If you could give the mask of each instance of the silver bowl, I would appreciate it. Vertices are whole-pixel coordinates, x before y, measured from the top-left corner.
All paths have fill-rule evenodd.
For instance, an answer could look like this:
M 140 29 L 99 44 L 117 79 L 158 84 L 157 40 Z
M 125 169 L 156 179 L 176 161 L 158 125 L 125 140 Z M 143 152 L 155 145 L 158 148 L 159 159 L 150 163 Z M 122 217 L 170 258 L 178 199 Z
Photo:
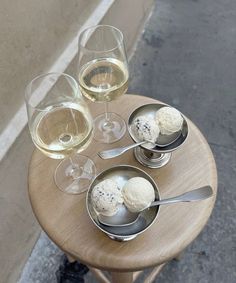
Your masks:
M 158 200 L 160 199 L 158 188 L 154 180 L 145 172 L 139 168 L 127 165 L 119 165 L 105 170 L 98 175 L 93 181 L 90 186 L 87 192 L 86 201 L 86 207 L 89 215 L 92 221 L 97 227 L 99 229 L 109 236 L 112 239 L 120 241 L 127 241 L 133 239 L 146 230 L 150 227 L 157 217 L 159 209 L 159 206 L 150 208 L 142 211 L 140 216 L 136 222 L 128 226 L 122 227 L 111 227 L 103 225 L 98 221 L 98 215 L 92 204 L 91 197 L 91 193 L 93 189 L 97 184 L 105 179 L 112 179 L 117 182 L 120 187 L 123 187 L 126 182 L 131 178 L 136 177 L 142 177 L 149 181 L 153 185 L 155 192 L 155 199 Z
M 134 153 L 135 157 L 141 164 L 150 168 L 159 168 L 167 164 L 170 160 L 171 156 L 171 152 L 178 149 L 186 141 L 188 134 L 188 125 L 186 120 L 182 113 L 180 112 L 183 118 L 183 125 L 181 130 L 170 135 L 160 135 L 158 139 L 159 144 L 154 147 L 150 147 L 150 144 L 146 144 L 139 146 L 135 148 Z M 147 104 L 139 107 L 133 111 L 129 117 L 128 122 L 128 130 L 131 137 L 135 143 L 141 142 L 135 134 L 131 126 L 136 118 L 140 116 L 144 116 L 152 118 L 155 118 L 157 111 L 161 108 L 170 105 L 163 104 L 153 103 L 151 104 Z M 171 139 L 174 141 L 170 143 Z

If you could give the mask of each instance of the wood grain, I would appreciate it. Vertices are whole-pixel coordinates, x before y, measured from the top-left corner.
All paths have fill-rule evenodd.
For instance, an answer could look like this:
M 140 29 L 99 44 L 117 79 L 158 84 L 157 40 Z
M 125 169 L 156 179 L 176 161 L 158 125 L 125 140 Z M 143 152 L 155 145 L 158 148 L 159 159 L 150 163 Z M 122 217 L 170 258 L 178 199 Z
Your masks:
M 83 154 L 90 156 L 94 160 L 98 172 L 117 164 L 130 164 L 143 169 L 153 177 L 157 184 L 162 198 L 173 196 L 204 185 L 211 185 L 214 191 L 214 197 L 203 201 L 192 203 L 179 203 L 174 205 L 162 206 L 157 220 L 149 229 L 132 241 L 122 243 L 111 240 L 93 225 L 87 213 L 85 206 L 85 194 L 79 195 L 69 195 L 62 192 L 54 185 L 53 174 L 59 161 L 48 158 L 37 150 L 34 151 L 30 165 L 28 178 L 30 199 L 34 213 L 43 229 L 54 242 L 64 251 L 71 256 L 92 267 L 117 272 L 121 271 L 126 272 L 138 270 L 164 263 L 175 257 L 192 242 L 203 229 L 213 209 L 217 190 L 217 175 L 215 163 L 210 147 L 201 133 L 189 119 L 189 137 L 182 147 L 173 153 L 170 163 L 160 169 L 148 169 L 135 161 L 132 150 L 119 157 L 109 160 L 101 160 L 97 155 L 98 151 L 110 148 L 126 145 L 132 142 L 128 134 L 118 142 L 108 145 L 94 141 Z M 123 116 L 126 121 L 133 110 L 141 105 L 158 101 L 150 98 L 134 95 L 126 95 L 110 105 L 111 110 Z M 94 116 L 103 112 L 103 105 L 94 103 L 89 105 Z
M 105 275 L 101 270 L 95 268 L 89 267 L 89 269 L 93 274 L 98 281 L 100 283 L 111 283 L 111 282 Z

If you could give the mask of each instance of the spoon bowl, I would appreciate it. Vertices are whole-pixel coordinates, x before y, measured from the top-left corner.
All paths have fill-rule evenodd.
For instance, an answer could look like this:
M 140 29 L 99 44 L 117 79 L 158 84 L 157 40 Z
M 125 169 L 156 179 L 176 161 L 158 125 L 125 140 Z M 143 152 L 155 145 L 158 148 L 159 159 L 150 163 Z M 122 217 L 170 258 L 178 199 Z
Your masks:
M 98 214 L 98 221 L 102 224 L 108 226 L 118 227 L 122 226 L 122 227 L 130 225 L 137 221 L 138 217 L 139 217 L 140 213 L 133 213 L 129 211 L 125 205 L 121 205 L 118 210 L 116 214 L 112 216 L 107 216 L 100 214 Z

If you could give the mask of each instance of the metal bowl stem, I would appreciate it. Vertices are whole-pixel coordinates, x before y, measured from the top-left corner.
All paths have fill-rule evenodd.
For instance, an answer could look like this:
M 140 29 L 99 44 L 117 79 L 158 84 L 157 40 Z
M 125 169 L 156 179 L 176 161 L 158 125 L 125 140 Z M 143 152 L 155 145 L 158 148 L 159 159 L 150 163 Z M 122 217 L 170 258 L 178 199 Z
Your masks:
M 171 157 L 171 153 L 154 153 L 146 149 L 141 147 L 137 147 L 134 151 L 134 155 L 137 161 L 143 165 L 150 168 L 160 168 L 164 166 L 170 161 Z

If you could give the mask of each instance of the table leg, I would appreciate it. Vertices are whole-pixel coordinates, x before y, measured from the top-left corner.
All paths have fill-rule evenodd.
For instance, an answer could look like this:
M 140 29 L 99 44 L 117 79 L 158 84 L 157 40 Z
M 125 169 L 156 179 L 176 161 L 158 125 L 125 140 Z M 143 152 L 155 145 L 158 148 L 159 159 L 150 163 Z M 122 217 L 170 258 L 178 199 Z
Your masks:
M 174 260 L 179 261 L 183 258 L 184 252 L 179 253 L 177 256 L 175 256 Z
M 112 283 L 133 283 L 133 272 L 111 272 Z
M 69 262 L 72 263 L 76 261 L 76 259 L 70 255 L 69 254 L 65 254 Z

